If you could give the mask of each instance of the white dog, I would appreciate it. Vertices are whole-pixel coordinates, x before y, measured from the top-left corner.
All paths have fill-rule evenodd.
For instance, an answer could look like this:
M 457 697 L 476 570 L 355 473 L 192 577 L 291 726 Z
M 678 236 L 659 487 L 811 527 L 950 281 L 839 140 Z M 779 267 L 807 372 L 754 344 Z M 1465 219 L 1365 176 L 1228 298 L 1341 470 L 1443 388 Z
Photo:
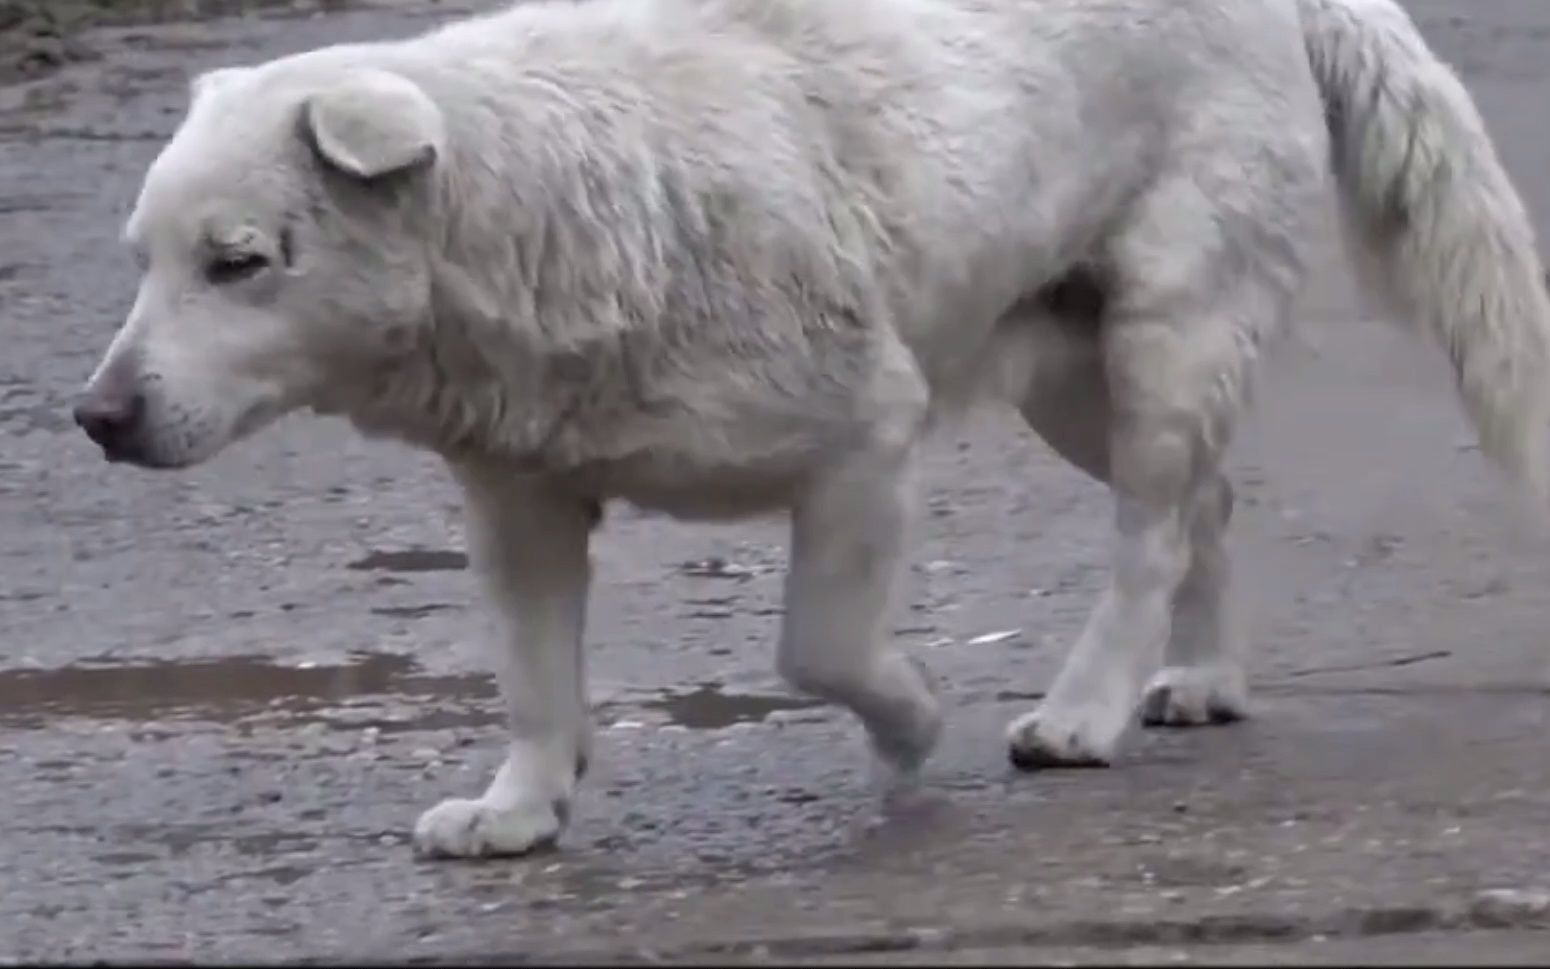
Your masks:
M 1011 401 L 1059 453 L 1113 487 L 1117 507 L 1113 578 L 1042 706 L 1010 725 L 1011 758 L 1021 767 L 1107 764 L 1132 720 L 1194 725 L 1244 716 L 1244 667 L 1226 622 L 1224 534 L 1233 499 L 1219 466 L 1261 347 L 1284 325 L 1331 181 L 1339 188 L 1356 242 L 1401 313 L 1446 348 L 1488 454 L 1542 496 L 1541 434 L 1550 415 L 1550 314 L 1531 227 L 1466 92 L 1391 0 L 590 0 L 529 4 L 404 41 L 333 47 L 199 77 L 186 120 L 149 171 L 125 235 L 145 267 L 136 303 L 78 404 L 77 419 L 110 459 L 159 468 L 189 467 L 294 408 L 346 416 L 364 431 L 413 442 L 442 454 L 466 491 L 472 554 L 503 627 L 501 679 L 510 717 L 509 753 L 483 797 L 444 801 L 418 819 L 415 843 L 428 855 L 518 854 L 558 838 L 591 745 L 581 648 L 589 578 L 588 540 L 613 498 L 695 519 L 790 510 L 793 536 L 778 667 L 793 685 L 855 711 L 884 764 L 908 773 L 932 751 L 942 718 L 926 676 L 887 640 L 885 621 L 911 507 L 911 465 L 928 426 L 982 396 Z

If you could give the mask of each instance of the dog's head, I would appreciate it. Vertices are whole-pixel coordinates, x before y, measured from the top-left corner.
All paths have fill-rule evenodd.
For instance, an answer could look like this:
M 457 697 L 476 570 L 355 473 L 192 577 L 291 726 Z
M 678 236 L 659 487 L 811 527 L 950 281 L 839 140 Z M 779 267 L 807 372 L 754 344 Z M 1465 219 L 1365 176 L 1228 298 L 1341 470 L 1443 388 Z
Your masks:
M 159 468 L 190 467 L 294 409 L 340 410 L 340 394 L 363 386 L 417 340 L 416 332 L 429 323 L 429 269 L 426 233 L 415 228 L 426 216 L 445 136 L 442 114 L 420 86 L 395 73 L 360 67 L 274 64 L 213 72 L 195 80 L 189 114 L 149 170 L 124 234 L 143 270 L 136 300 L 76 405 L 75 419 L 110 459 Z

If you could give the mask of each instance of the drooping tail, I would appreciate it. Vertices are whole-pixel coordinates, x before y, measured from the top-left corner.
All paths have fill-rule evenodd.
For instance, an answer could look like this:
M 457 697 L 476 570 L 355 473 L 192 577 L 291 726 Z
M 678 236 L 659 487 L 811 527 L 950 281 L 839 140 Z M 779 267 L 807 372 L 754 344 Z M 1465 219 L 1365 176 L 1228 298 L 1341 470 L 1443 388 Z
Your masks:
M 1453 72 L 1434 56 L 1406 13 L 1393 0 L 1298 0 L 1308 56 L 1326 106 L 1336 176 L 1341 188 L 1348 227 L 1373 281 L 1379 284 L 1401 318 L 1431 334 L 1450 354 L 1463 402 L 1478 431 L 1484 453 L 1535 494 L 1542 509 L 1550 497 L 1545 444 L 1550 432 L 1550 300 L 1532 229 L 1523 204 L 1499 160 L 1473 100 Z

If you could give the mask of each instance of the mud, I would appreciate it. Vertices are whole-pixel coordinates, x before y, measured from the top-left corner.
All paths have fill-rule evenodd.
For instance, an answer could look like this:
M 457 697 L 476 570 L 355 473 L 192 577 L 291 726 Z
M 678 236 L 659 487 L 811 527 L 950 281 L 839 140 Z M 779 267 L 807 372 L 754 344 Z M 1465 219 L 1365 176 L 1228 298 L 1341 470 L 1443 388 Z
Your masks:
M 1230 728 L 1138 734 L 1115 770 L 1021 776 L 1006 767 L 1001 725 L 1036 701 L 1106 578 L 1107 497 L 1009 420 L 981 414 L 932 445 L 916 553 L 893 631 L 941 677 L 951 725 L 916 797 L 883 804 L 873 798 L 861 736 L 849 718 L 784 691 L 771 670 L 786 538 L 778 522 L 689 527 L 617 509 L 601 533 L 589 640 L 599 749 L 561 850 L 521 862 L 442 866 L 414 861 L 405 839 L 417 813 L 446 795 L 477 793 L 500 756 L 500 720 L 453 487 L 434 460 L 321 421 L 292 421 L 185 476 L 107 467 L 68 422 L 69 401 L 129 305 L 134 270 L 115 238 L 144 168 L 177 121 L 191 72 L 335 41 L 406 35 L 467 8 L 398 2 L 318 17 L 274 16 L 91 29 L 77 35 L 93 56 L 0 91 L 0 605 L 0 885 L 0 959 L 527 961 L 885 961 L 1440 961 L 1437 952 L 1504 964 L 1550 950 L 1544 905 L 1550 824 L 1546 616 L 1550 616 L 1550 538 L 1527 527 L 1470 441 L 1438 354 L 1413 347 L 1352 299 L 1337 248 L 1304 300 L 1299 333 L 1277 352 L 1231 467 L 1242 501 L 1233 539 L 1257 698 L 1254 720 Z M 1550 226 L 1550 7 L 1537 0 L 1418 0 L 1410 5 L 1437 48 L 1463 71 L 1544 234 Z

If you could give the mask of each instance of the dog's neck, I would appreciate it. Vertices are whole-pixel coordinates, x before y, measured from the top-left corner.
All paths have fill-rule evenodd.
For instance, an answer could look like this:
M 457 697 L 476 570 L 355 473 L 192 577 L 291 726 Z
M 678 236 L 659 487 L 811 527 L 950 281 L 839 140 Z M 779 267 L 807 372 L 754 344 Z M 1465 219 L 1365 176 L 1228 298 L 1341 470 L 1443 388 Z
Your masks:
M 460 139 L 456 134 L 481 122 L 449 108 L 452 154 L 438 175 L 435 198 L 427 214 L 428 316 L 414 347 L 371 376 L 372 393 L 337 407 L 367 433 L 394 437 L 445 453 L 477 451 L 535 467 L 566 468 L 600 458 L 616 444 L 608 439 L 614 416 L 622 418 L 642 405 L 633 397 L 642 348 L 657 345 L 675 307 L 672 288 L 683 283 L 685 268 L 670 263 L 676 253 L 710 250 L 659 236 L 705 220 L 702 213 L 655 211 L 663 206 L 694 204 L 686 192 L 671 192 L 672 169 L 634 146 L 591 130 L 572 134 L 577 144 L 534 148 L 556 131 L 571 130 L 574 120 L 554 113 L 580 111 L 574 103 L 557 107 L 538 94 L 532 116 L 546 120 L 522 133 L 522 143 L 484 131 Z M 457 156 L 459 144 L 500 151 L 501 158 Z

